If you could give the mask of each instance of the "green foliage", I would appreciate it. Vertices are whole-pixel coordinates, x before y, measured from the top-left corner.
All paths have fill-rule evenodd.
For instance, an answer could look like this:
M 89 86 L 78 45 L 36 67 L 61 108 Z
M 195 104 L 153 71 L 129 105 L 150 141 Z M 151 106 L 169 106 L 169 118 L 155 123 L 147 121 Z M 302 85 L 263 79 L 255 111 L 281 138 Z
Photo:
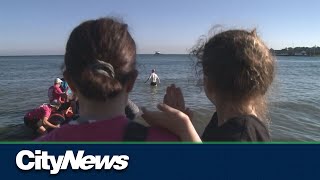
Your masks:
M 320 47 L 316 46 L 312 46 L 314 47 L 297 47 L 293 48 L 291 47 L 287 47 L 283 49 L 279 50 L 270 49 L 271 52 L 276 55 L 293 56 L 319 56 L 320 54 Z

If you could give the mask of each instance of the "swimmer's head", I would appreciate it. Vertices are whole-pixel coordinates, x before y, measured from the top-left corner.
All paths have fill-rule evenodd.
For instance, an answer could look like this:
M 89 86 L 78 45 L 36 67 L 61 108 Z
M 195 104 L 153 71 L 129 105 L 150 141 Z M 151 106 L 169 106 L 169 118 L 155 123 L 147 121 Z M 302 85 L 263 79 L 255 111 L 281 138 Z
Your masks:
M 152 69 L 151 72 L 154 73 L 155 71 L 155 69 Z
M 75 28 L 70 35 L 69 39 L 66 46 L 64 76 L 70 87 L 75 93 L 79 93 L 88 99 L 92 99 L 98 101 L 106 101 L 106 99 L 115 97 L 122 91 L 127 92 L 131 91 L 135 80 L 137 76 L 136 63 L 136 46 L 134 41 L 128 31 L 128 25 L 118 20 L 111 18 L 99 18 L 101 19 L 85 21 Z

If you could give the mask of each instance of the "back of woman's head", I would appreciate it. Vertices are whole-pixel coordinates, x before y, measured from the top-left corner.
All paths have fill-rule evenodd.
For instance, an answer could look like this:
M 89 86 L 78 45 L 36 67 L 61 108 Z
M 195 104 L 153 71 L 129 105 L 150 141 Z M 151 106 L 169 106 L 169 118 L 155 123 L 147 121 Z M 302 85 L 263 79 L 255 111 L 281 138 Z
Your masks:
M 64 75 L 68 81 L 71 81 L 80 93 L 87 98 L 102 101 L 115 96 L 121 91 L 128 80 L 132 77 L 132 73 L 136 73 L 135 65 L 136 51 L 135 43 L 128 31 L 128 25 L 111 18 L 99 18 L 101 19 L 87 21 L 82 23 L 73 30 L 67 43 L 65 57 L 65 68 Z
M 245 30 L 230 30 L 221 32 L 212 37 L 207 41 L 193 50 L 193 54 L 198 58 L 198 63 L 202 66 L 203 74 L 208 78 L 208 89 L 214 92 L 220 98 L 236 102 L 246 101 L 256 97 L 263 97 L 266 93 L 274 78 L 274 69 L 275 63 L 272 55 L 267 47 L 257 35 L 255 31 L 249 32 Z

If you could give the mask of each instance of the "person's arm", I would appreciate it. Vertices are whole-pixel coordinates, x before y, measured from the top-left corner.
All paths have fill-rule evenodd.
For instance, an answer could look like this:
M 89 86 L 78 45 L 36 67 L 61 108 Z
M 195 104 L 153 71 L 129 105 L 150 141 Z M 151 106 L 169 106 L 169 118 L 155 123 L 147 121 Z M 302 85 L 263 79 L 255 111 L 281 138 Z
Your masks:
M 45 117 L 42 119 L 43 125 L 48 126 L 52 128 L 58 128 L 61 126 L 57 125 L 54 125 L 48 121 L 48 117 Z
M 146 83 L 151 79 L 152 73 L 149 77 L 144 83 Z
M 66 86 L 65 91 L 64 91 L 67 95 L 68 89 L 69 91 L 69 86 Z
M 59 126 L 54 125 L 48 121 L 49 118 L 52 112 L 53 111 L 49 109 L 51 108 L 47 106 L 42 106 L 43 118 L 41 119 L 44 126 L 48 126 L 52 128 L 58 128 Z
M 149 111 L 145 108 L 142 108 L 143 114 L 142 113 L 142 118 L 146 120 L 150 125 L 155 126 L 156 126 L 168 129 L 170 132 L 178 136 L 182 141 L 195 142 L 202 142 L 201 139 L 196 131 L 189 118 L 186 114 L 165 104 L 159 104 L 157 108 L 161 111 L 159 112 L 153 111 Z
M 159 82 L 160 85 L 160 79 L 158 75 L 157 78 Z
M 61 95 L 65 95 L 67 93 L 65 92 L 61 92 L 63 91 L 59 88 L 55 88 L 54 92 L 57 94 Z
M 64 92 L 59 88 L 55 88 L 54 92 L 59 95 L 59 101 L 60 103 L 64 103 L 67 98 L 68 98 L 67 93 L 68 92 Z
M 191 121 L 193 115 L 192 111 L 188 108 L 185 107 L 184 97 L 180 88 L 176 88 L 174 84 L 170 85 L 172 86 L 167 87 L 166 93 L 163 100 L 164 104 L 158 104 L 158 108 L 161 112 L 152 112 L 145 109 L 147 108 L 143 108 L 143 114 L 142 116 L 149 124 L 159 126 L 167 129 L 174 134 L 180 137 L 181 140 L 183 141 L 202 142 Z

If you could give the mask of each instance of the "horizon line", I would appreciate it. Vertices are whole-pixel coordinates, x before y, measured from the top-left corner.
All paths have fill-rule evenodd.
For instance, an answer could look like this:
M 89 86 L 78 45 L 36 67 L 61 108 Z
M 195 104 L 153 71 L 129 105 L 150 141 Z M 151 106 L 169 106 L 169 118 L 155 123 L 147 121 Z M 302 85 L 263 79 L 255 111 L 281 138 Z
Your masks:
M 14 57 L 29 56 L 64 56 L 64 54 L 39 54 L 41 55 L 37 54 L 39 55 L 0 55 L 0 57 Z M 159 55 L 188 55 L 188 53 L 166 53 L 168 54 L 163 53 Z M 156 55 L 153 53 L 138 53 L 140 54 L 136 54 L 139 55 Z
M 11 55 L 1 55 L 0 53 L 0 57 L 13 57 L 30 56 L 64 56 L 64 54 L 29 54 L 25 55 L 27 54 Z M 276 51 L 281 50 L 288 48 L 316 48 L 314 47 L 318 48 L 320 46 L 314 45 L 316 46 L 306 47 L 308 46 L 304 46 L 288 47 L 290 46 L 279 49 L 268 48 L 271 50 L 271 49 Z M 190 53 L 162 53 L 159 55 L 187 55 Z M 154 53 L 137 53 L 137 55 L 154 55 Z

